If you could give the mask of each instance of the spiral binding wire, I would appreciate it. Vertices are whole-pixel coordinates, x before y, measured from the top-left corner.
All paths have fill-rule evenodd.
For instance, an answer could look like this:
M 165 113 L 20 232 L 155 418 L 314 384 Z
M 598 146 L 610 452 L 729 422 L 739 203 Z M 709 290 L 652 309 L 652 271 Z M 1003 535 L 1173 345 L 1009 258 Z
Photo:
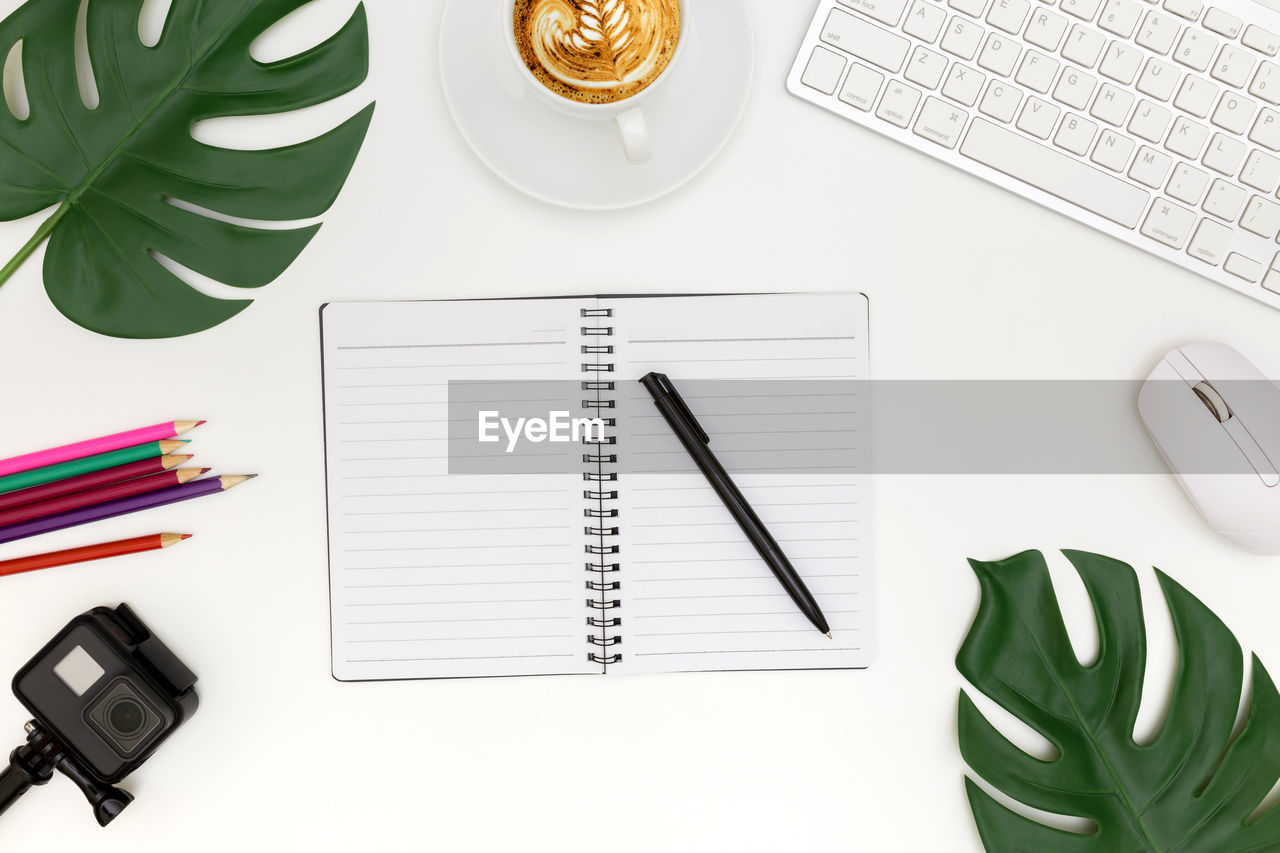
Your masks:
M 601 650 L 588 652 L 588 661 L 606 666 L 622 661 L 622 653 L 612 649 L 622 644 L 622 638 L 611 631 L 621 626 L 621 618 L 616 612 L 621 606 L 620 600 L 609 595 L 620 590 L 623 583 L 617 579 L 620 566 L 617 557 L 619 546 L 608 540 L 619 535 L 619 528 L 609 522 L 618 517 L 618 509 L 608 504 L 618 499 L 618 492 L 607 485 L 617 480 L 617 472 L 607 467 L 617 464 L 618 456 L 610 449 L 616 446 L 616 435 L 594 438 L 589 434 L 581 439 L 587 447 L 583 455 L 585 488 L 583 494 L 587 504 L 583 515 L 589 520 L 583 531 L 587 537 L 585 569 L 590 579 L 586 581 L 588 614 L 586 622 L 593 631 L 587 638 L 589 644 Z M 604 417 L 605 412 L 616 409 L 616 401 L 611 395 L 616 389 L 615 382 L 604 377 L 614 372 L 615 364 L 605 358 L 614 354 L 614 346 L 606 341 L 615 333 L 613 327 L 605 325 L 583 325 L 581 335 L 591 342 L 581 346 L 582 355 L 595 357 L 582 363 L 581 371 L 592 378 L 580 382 L 584 397 L 582 407 L 602 419 L 607 429 L 616 427 L 616 418 Z M 613 317 L 613 309 L 581 309 L 581 318 L 597 322 Z

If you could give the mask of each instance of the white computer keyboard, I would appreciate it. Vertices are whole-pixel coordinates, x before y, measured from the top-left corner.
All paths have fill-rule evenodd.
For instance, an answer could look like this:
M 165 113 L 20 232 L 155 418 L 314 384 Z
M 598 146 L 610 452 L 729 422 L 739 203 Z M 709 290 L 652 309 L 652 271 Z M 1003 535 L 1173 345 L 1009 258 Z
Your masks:
M 822 0 L 788 80 L 793 94 L 1280 309 L 1280 60 L 1280 14 L 1249 0 L 1220 0 L 1210 7 L 1199 0 Z

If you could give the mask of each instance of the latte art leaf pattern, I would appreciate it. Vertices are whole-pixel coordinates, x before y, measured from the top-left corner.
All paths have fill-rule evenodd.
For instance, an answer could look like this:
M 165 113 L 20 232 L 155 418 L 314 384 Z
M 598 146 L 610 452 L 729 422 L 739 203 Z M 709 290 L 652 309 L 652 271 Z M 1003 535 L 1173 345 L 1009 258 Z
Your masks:
M 678 0 L 517 0 L 513 25 L 520 54 L 531 71 L 544 85 L 567 98 L 588 103 L 608 103 L 630 97 L 650 85 L 666 68 L 677 46 L 680 30 L 680 9 Z

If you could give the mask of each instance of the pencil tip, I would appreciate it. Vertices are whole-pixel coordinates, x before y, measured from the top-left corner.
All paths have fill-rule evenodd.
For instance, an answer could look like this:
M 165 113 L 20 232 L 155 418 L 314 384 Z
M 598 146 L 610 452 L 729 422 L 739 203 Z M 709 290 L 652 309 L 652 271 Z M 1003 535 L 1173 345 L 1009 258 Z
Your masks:
M 207 467 L 200 469 L 200 476 L 202 476 L 212 470 L 210 469 L 212 468 Z
M 207 420 L 200 420 L 195 423 L 195 427 L 198 427 L 203 425 L 207 423 Z
M 186 540 L 192 538 L 193 534 L 180 534 L 182 540 Z
M 220 478 L 223 490 L 229 489 L 256 477 L 256 474 L 247 474 L 245 475 L 225 475 Z

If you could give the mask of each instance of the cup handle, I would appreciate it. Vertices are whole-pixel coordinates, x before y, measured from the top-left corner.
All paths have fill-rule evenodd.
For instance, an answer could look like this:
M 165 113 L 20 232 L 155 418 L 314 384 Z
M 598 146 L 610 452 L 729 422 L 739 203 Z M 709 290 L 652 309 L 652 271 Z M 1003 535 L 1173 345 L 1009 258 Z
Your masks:
M 653 147 L 647 124 L 642 112 L 638 107 L 616 115 L 616 119 L 625 153 L 629 162 L 634 165 L 641 165 L 650 161 L 653 153 Z

